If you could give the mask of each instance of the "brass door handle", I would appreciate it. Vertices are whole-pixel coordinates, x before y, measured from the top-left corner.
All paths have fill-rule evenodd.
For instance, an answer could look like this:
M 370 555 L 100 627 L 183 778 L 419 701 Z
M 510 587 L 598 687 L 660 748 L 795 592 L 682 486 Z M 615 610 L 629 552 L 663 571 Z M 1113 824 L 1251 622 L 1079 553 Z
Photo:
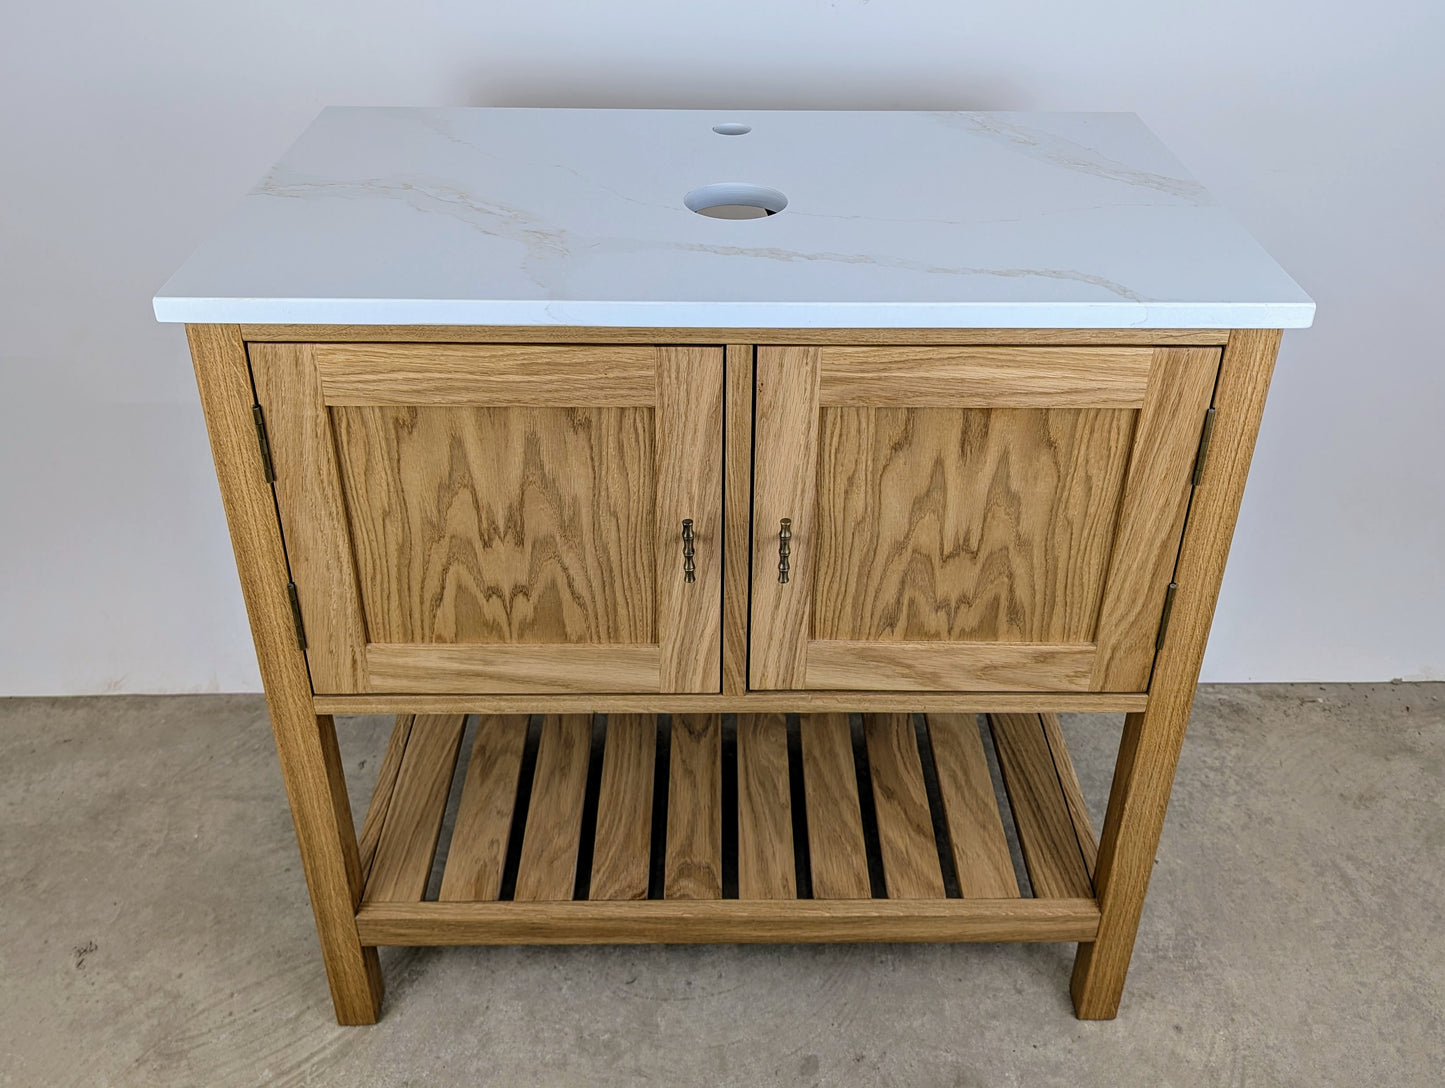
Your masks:
M 696 582 L 694 558 L 695 554 L 695 538 L 692 519 L 683 519 L 681 532 L 683 561 L 683 574 L 685 583 L 692 583 Z
M 790 581 L 790 544 L 792 537 L 791 518 L 782 518 L 780 523 L 779 538 L 779 550 L 778 579 L 779 583 L 786 584 Z

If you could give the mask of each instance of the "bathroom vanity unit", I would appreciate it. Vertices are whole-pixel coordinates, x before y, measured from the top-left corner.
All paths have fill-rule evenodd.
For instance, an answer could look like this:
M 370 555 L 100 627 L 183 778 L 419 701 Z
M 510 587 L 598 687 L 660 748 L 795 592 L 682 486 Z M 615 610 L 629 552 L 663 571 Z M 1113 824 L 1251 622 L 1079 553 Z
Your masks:
M 328 109 L 155 298 L 157 317 L 186 325 L 336 1011 L 342 1023 L 373 1023 L 383 994 L 375 946 L 520 943 L 1020 940 L 1078 942 L 1072 994 L 1081 1018 L 1116 1014 L 1281 330 L 1310 323 L 1312 302 L 1131 115 L 1044 114 Z M 1055 715 L 1069 711 L 1127 713 L 1106 819 L 1095 834 Z M 364 825 L 354 828 L 332 715 L 397 715 Z

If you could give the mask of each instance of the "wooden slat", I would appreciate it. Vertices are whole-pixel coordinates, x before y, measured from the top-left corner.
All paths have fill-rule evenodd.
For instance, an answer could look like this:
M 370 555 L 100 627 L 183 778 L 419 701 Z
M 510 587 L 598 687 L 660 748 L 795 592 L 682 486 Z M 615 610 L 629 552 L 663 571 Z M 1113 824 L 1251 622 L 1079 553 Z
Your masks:
M 755 417 L 753 569 L 749 667 L 751 687 L 758 689 L 792 689 L 805 687 L 807 640 L 810 628 L 814 507 L 815 503 L 818 418 L 818 348 L 758 348 L 755 367 Z M 791 581 L 779 583 L 779 526 L 784 517 L 791 520 Z
M 426 891 L 465 724 L 465 715 L 417 715 L 413 723 L 367 885 L 365 898 L 371 901 L 419 901 Z
M 1040 718 L 1044 732 L 1055 766 L 1087 870 L 1092 878 L 1096 863 L 1098 847 L 1092 823 L 1077 774 L 1068 751 L 1058 717 L 1055 713 L 1041 713 Z
M 1213 615 L 1281 337 L 1278 330 L 1236 330 L 1225 351 L 1214 396 L 1216 415 L 1210 452 L 1199 487 L 1195 488 L 1174 574 L 1179 586 L 1170 623 L 1151 676 L 1149 708 L 1127 717 L 1099 848 L 1096 877 L 1101 915 L 1097 941 L 1080 945 L 1070 985 L 1077 1014 L 1084 1019 L 1111 1018 L 1117 1013 Z
M 930 713 L 927 718 L 939 788 L 961 893 L 965 898 L 1003 898 L 1019 896 L 1020 892 L 978 727 L 977 717 L 972 714 Z
M 363 884 L 370 871 L 386 815 L 395 787 L 402 760 L 415 716 L 411 714 L 400 714 L 396 718 L 381 764 L 359 837 L 359 854 Z
M 1084 713 L 1124 713 L 1144 710 L 1149 701 L 1146 693 L 968 692 L 914 692 L 788 691 L 784 692 L 751 692 L 742 697 L 726 695 L 620 694 L 529 695 L 472 693 L 423 695 L 372 694 L 348 696 L 316 695 L 312 701 L 316 712 L 349 715 L 401 713 L 410 710 L 433 713 L 454 711 L 504 713 L 594 711 L 608 713 L 740 712 L 744 713 L 866 711 L 1023 712 L 1049 710 Z
M 722 619 L 722 692 L 726 695 L 743 695 L 747 690 L 747 663 L 749 564 L 752 498 L 753 384 L 753 350 L 751 345 L 730 345 L 726 348 L 725 373 L 724 528 L 724 557 Z
M 1033 715 L 990 714 L 992 734 L 1032 888 L 1036 898 L 1092 896 L 1093 889 L 1039 716 Z
M 187 325 L 186 331 L 241 587 L 257 653 L 257 659 L 337 1019 L 342 1024 L 375 1023 L 384 990 L 377 953 L 360 945 L 354 918 L 363 883 L 355 832 L 332 718 L 315 710 L 306 658 L 297 643 L 287 590 L 288 568 L 271 485 L 266 482 L 253 417 L 254 393 L 245 344 L 236 325 Z
M 339 406 L 436 405 L 536 406 L 543 407 L 617 407 L 650 405 L 655 399 L 657 348 L 612 346 L 558 347 L 554 346 L 418 345 L 372 343 L 368 344 L 317 344 L 313 349 L 326 404 Z
M 656 458 L 655 535 L 657 634 L 660 645 L 660 689 L 665 692 L 720 692 L 721 613 L 720 605 L 723 565 L 723 351 L 716 348 L 668 347 L 657 351 L 657 407 L 654 413 Z M 683 519 L 693 521 L 695 581 L 685 582 L 682 531 Z
M 876 714 L 863 717 L 878 828 L 879 844 L 888 896 L 893 899 L 923 899 L 944 898 L 945 891 L 915 731 L 910 714 Z
M 275 474 L 275 502 L 283 523 L 290 576 L 295 583 L 308 637 L 307 658 L 313 691 L 332 693 L 350 693 L 366 691 L 364 657 L 366 630 L 357 582 L 334 436 L 309 344 L 262 344 L 251 346 L 249 353 L 258 399 L 262 406 Z
M 804 715 L 800 727 L 807 828 L 813 890 L 815 899 L 867 899 L 871 894 L 850 729 L 846 713 Z
M 989 347 L 950 349 L 935 347 L 900 346 L 896 347 L 825 347 L 821 351 L 819 405 L 864 405 L 877 407 L 1062 408 L 1136 408 L 1143 403 L 1153 354 L 1149 348 L 1067 348 Z
M 664 894 L 667 899 L 703 900 L 721 897 L 721 721 L 718 715 L 683 715 L 672 718 Z
M 1231 332 L 1226 329 L 1140 329 L 810 328 L 805 329 L 761 328 L 541 326 L 278 324 L 257 323 L 238 326 L 247 341 L 474 343 L 580 343 L 587 344 L 730 343 L 878 345 L 1057 345 L 1061 346 L 1116 345 L 1205 345 L 1226 343 Z
M 364 905 L 355 920 L 364 941 L 376 945 L 469 945 L 639 943 L 714 943 L 1045 941 L 1090 941 L 1098 928 L 1098 909 L 1092 899 L 1015 899 L 851 900 L 747 900 L 533 903 L 437 903 Z
M 498 896 L 517 798 L 519 777 L 528 723 L 527 716 L 481 716 L 466 772 L 439 896 L 444 901 L 495 900 Z
M 592 715 L 549 715 L 543 720 L 514 896 L 517 901 L 552 901 L 571 900 L 574 894 L 581 825 L 592 732 Z
M 1096 653 L 1094 644 L 991 643 L 900 641 L 814 640 L 807 642 L 806 686 L 812 689 L 1014 691 L 1031 688 L 1049 692 L 1089 691 Z
M 1095 638 L 1100 649 L 1090 686 L 1093 690 L 1138 691 L 1147 686 L 1164 599 L 1179 550 L 1179 541 L 1189 501 L 1193 468 L 1205 413 L 1210 401 L 1221 355 L 1218 348 L 1201 349 L 1157 349 L 1148 394 L 1135 429 L 1134 441 Z
M 648 891 L 652 813 L 656 751 L 656 718 L 652 715 L 612 714 L 608 718 L 601 775 L 589 894 L 592 900 L 629 900 L 646 899 Z
M 661 655 L 658 644 L 453 644 L 373 643 L 366 646 L 366 665 L 372 689 L 385 692 L 450 693 L 534 693 L 657 692 L 660 683 Z
M 796 897 L 796 883 L 785 715 L 739 715 L 737 717 L 738 849 L 739 898 L 743 899 L 791 899 Z

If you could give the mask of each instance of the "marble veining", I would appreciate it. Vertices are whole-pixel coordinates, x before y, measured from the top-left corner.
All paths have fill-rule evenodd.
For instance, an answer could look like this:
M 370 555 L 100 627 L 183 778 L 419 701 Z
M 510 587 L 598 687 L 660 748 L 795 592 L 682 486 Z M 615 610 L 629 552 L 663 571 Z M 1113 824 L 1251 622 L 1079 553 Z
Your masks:
M 569 324 L 607 326 L 821 327 L 1301 327 L 1311 322 L 1314 304 L 1133 115 L 867 112 L 328 108 L 156 296 L 155 313 L 163 321 L 267 323 Z M 716 182 L 744 182 L 782 190 L 789 205 L 766 218 L 728 221 L 695 214 L 682 205 L 685 192 Z M 745 136 L 717 135 L 720 121 L 753 126 Z

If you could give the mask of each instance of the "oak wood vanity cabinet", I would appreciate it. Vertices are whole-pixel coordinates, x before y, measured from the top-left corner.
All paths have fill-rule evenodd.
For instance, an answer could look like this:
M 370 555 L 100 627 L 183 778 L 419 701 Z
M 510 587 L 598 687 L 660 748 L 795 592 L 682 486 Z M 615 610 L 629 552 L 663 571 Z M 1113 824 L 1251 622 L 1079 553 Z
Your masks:
M 1281 328 L 1308 323 L 1313 304 L 1185 176 L 1134 119 L 1097 115 L 753 114 L 717 128 L 711 114 L 638 111 L 329 111 L 157 299 L 157 314 L 187 328 L 338 1019 L 374 1022 L 382 995 L 378 944 L 905 940 L 1078 941 L 1072 992 L 1082 1018 L 1116 1013 Z M 889 147 L 919 147 L 919 177 L 951 155 L 980 186 L 977 220 L 921 203 L 924 237 L 885 225 L 886 252 L 872 253 L 816 186 L 838 118 Z M 1107 818 L 1096 837 L 1056 717 L 1061 710 L 1127 713 Z M 648 173 L 620 152 L 607 188 L 566 196 L 581 174 L 555 171 L 558 147 L 601 124 L 621 143 L 673 136 L 683 164 Z M 353 827 L 332 714 L 397 714 L 363 828 Z M 784 183 L 789 209 L 753 222 L 695 217 L 687 179 L 724 180 L 746 169 Z M 1026 271 L 1052 245 L 1058 263 L 1103 245 L 1088 276 Z M 999 251 L 948 267 L 943 252 L 971 228 Z M 484 160 L 497 168 L 480 195 L 447 178 Z M 1041 213 L 1030 228 L 988 226 L 1021 199 Z M 1152 302 L 1140 284 L 1109 292 L 1123 271 L 1164 280 Z M 1074 208 L 1102 184 L 1124 211 Z M 623 220 L 604 227 L 577 208 L 597 205 Z M 1023 867 L 1011 857 L 1003 821 L 1015 826 Z

